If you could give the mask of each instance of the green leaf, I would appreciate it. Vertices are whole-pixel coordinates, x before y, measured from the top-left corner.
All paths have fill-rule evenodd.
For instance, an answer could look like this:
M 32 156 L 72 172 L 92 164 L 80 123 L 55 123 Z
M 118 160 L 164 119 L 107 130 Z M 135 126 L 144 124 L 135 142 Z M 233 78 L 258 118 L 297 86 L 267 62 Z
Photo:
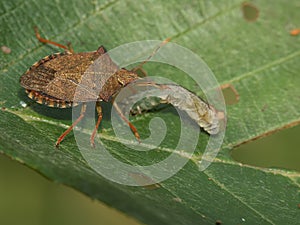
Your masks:
M 289 1 L 253 1 L 250 10 L 259 10 L 258 18 L 252 21 L 243 17 L 243 1 L 236 0 L 226 1 L 95 1 L 81 0 L 49 1 L 16 0 L 0 2 L 1 44 L 11 48 L 11 54 L 0 53 L 0 107 L 0 151 L 35 170 L 54 181 L 68 185 L 96 199 L 100 200 L 137 218 L 146 224 L 213 224 L 219 219 L 225 224 L 299 224 L 300 218 L 298 206 L 299 202 L 300 173 L 292 171 L 259 168 L 240 164 L 232 160 L 229 153 L 232 148 L 246 142 L 299 123 L 300 113 L 299 101 L 300 97 L 300 36 L 291 36 L 288 31 L 300 26 L 299 2 L 295 0 Z M 108 49 L 130 42 L 141 40 L 163 40 L 168 37 L 173 41 L 193 51 L 204 59 L 214 73 L 219 83 L 233 85 L 241 97 L 236 104 L 227 106 L 228 123 L 225 140 L 220 153 L 211 165 L 203 172 L 199 172 L 194 160 L 190 160 L 175 176 L 160 183 L 156 188 L 128 187 L 111 182 L 102 177 L 90 168 L 81 155 L 72 136 L 68 136 L 57 151 L 54 146 L 56 139 L 71 123 L 71 110 L 53 109 L 38 105 L 29 100 L 19 84 L 19 77 L 35 62 L 45 56 L 60 50 L 55 47 L 43 45 L 36 40 L 33 30 L 33 26 L 38 26 L 42 36 L 63 44 L 71 41 L 76 52 L 91 51 L 103 45 Z M 180 129 L 178 117 L 170 108 L 142 115 L 132 119 L 144 139 L 149 133 L 148 126 L 150 119 L 157 116 L 164 119 L 170 130 L 161 147 L 148 153 L 137 153 L 126 148 L 114 138 L 109 119 L 110 105 L 105 105 L 104 119 L 101 128 L 101 139 L 115 157 L 128 162 L 156 162 L 169 155 L 176 144 Z M 158 67 L 150 63 L 144 67 L 148 74 L 163 74 L 188 89 L 197 92 L 192 82 L 170 68 Z M 199 142 L 196 157 L 203 148 L 203 143 Z M 22 108 L 21 101 L 28 103 L 28 107 Z M 207 135 L 200 136 L 207 139 Z

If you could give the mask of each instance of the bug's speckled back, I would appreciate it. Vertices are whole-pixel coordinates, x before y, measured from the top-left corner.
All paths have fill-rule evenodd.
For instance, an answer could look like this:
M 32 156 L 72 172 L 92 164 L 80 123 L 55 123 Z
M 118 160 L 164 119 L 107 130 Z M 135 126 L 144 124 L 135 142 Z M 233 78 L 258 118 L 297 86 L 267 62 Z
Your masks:
M 29 91 L 33 91 L 42 97 L 53 98 L 51 99 L 68 102 L 73 102 L 74 96 L 77 102 L 100 101 L 102 100 L 109 101 L 110 97 L 122 87 L 133 80 L 138 79 L 138 75 L 133 72 L 122 69 L 120 70 L 116 64 L 111 59 L 108 54 L 105 54 L 105 49 L 101 46 L 97 51 L 73 54 L 68 52 L 55 54 L 47 56 L 31 66 L 20 79 L 21 86 L 22 86 Z

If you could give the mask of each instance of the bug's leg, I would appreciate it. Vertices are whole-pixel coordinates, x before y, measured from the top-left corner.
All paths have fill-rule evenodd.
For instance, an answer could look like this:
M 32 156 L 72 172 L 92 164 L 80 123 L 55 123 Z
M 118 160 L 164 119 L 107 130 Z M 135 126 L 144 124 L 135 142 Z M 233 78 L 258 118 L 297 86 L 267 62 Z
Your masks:
M 73 49 L 72 48 L 70 43 L 69 42 L 68 46 L 63 45 L 53 41 L 46 39 L 41 37 L 37 27 L 34 27 L 34 29 L 36 37 L 40 42 L 48 44 L 52 44 L 53 45 L 67 50 L 72 53 L 74 53 Z
M 101 122 L 102 118 L 102 109 L 100 103 L 101 102 L 96 102 L 96 108 L 98 116 L 98 119 L 94 129 L 90 138 L 90 142 L 92 147 L 95 147 L 95 143 L 94 140 L 98 130 L 98 128 Z
M 139 135 L 137 130 L 135 126 L 129 121 L 128 120 L 123 114 L 118 106 L 114 101 L 113 104 L 113 105 L 115 108 L 120 117 L 127 123 L 134 135 L 138 141 L 139 143 L 140 141 L 140 135 Z
M 56 147 L 59 147 L 59 145 L 63 139 L 64 139 L 67 134 L 71 132 L 74 127 L 75 126 L 79 123 L 77 122 L 80 122 L 84 116 L 86 109 L 86 103 L 83 103 L 82 106 L 81 110 L 80 115 L 70 127 L 59 137 L 56 143 Z

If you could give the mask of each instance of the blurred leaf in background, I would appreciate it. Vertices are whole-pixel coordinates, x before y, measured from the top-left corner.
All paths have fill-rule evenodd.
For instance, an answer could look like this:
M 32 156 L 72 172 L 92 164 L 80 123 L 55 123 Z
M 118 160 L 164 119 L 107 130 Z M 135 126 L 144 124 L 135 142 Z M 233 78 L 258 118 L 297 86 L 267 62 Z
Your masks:
M 0 197 L 1 201 L 0 206 L 0 212 L 1 224 L 24 224 L 29 225 L 71 224 L 75 225 L 88 224 L 106 224 L 115 225 L 126 224 L 135 225 L 142 224 L 120 212 L 97 201 L 92 200 L 78 192 L 75 191 L 70 188 L 51 182 L 40 175 L 18 163 L 11 160 L 7 157 L 0 155 Z
M 219 219 L 225 224 L 299 224 L 300 218 L 298 206 L 300 202 L 299 189 L 299 172 L 281 169 L 266 169 L 237 163 L 230 157 L 230 152 L 234 147 L 284 128 L 299 124 L 300 119 L 300 75 L 300 37 L 289 35 L 290 30 L 300 26 L 299 1 L 250 1 L 246 4 L 240 0 L 220 1 L 142 1 L 61 1 L 22 1 L 0 1 L 1 45 L 8 47 L 11 51 L 1 51 L 0 58 L 0 145 L 1 152 L 37 171 L 53 181 L 65 184 L 120 210 L 146 224 L 214 224 Z M 68 137 L 57 152 L 53 146 L 56 139 L 71 122 L 71 110 L 52 109 L 32 103 L 19 85 L 19 77 L 35 62 L 45 56 L 61 50 L 51 46 L 46 46 L 37 42 L 33 30 L 33 26 L 38 26 L 42 36 L 63 44 L 71 42 L 76 52 L 92 51 L 103 45 L 108 49 L 130 42 L 140 40 L 163 40 L 170 36 L 172 41 L 190 49 L 204 59 L 214 73 L 220 85 L 231 84 L 236 90 L 240 97 L 238 102 L 227 106 L 228 125 L 224 142 L 221 151 L 210 167 L 203 172 L 199 172 L 194 160 L 190 160 L 184 168 L 173 177 L 163 182 L 155 189 L 123 186 L 110 182 L 93 171 L 83 159 L 72 136 Z M 114 140 L 109 118 L 110 105 L 106 104 L 101 130 L 101 139 L 111 153 L 131 163 L 144 159 L 150 162 L 166 156 L 174 148 L 180 128 L 178 117 L 171 109 L 161 110 L 136 117 L 132 120 L 143 137 L 147 137 L 149 120 L 154 117 L 161 117 L 166 123 L 170 131 L 164 141 L 164 148 L 158 148 L 150 153 L 137 153 L 126 148 L 120 143 Z M 148 63 L 143 68 L 151 75 L 161 74 L 194 92 L 201 93 L 192 81 L 179 72 L 170 67 Z M 195 156 L 200 155 L 204 144 L 199 142 Z M 208 135 L 202 134 L 200 140 L 206 140 Z M 24 103 L 31 105 L 23 108 Z

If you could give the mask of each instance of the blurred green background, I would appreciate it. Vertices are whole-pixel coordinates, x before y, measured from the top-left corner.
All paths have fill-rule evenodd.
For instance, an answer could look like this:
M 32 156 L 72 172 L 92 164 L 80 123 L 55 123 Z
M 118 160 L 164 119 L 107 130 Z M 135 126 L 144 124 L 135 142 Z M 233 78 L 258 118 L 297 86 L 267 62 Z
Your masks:
M 132 218 L 130 218 L 124 214 L 97 201 L 93 200 L 70 188 L 50 181 L 45 178 L 34 171 L 14 161 L 3 155 L 0 155 L 0 186 L 0 216 L 2 224 L 12 224 L 35 225 L 41 224 L 45 225 L 64 224 L 71 224 L 75 225 L 84 224 L 96 224 L 100 225 L 104 224 L 115 225 L 127 224 L 134 225 L 142 224 Z M 276 133 L 264 138 L 243 145 L 233 151 L 231 156 L 236 160 L 248 164 L 262 167 L 285 168 L 300 171 L 300 150 L 299 152 L 300 141 L 299 137 L 300 131 L 300 126 L 296 126 Z
M 267 137 L 248 143 L 237 148 L 232 151 L 232 156 L 235 160 L 245 164 L 248 164 L 260 167 L 287 169 L 293 170 L 300 171 L 300 138 L 299 140 L 300 132 L 300 125 L 287 129 L 282 130 Z
M 129 217 L 124 214 L 97 201 L 91 199 L 79 192 L 63 185 L 52 182 L 48 180 L 33 170 L 11 159 L 4 155 L 0 154 L 0 218 L 1 224 L 9 224 L 14 225 L 18 224 L 27 225 L 47 225 L 62 224 L 83 225 L 81 224 L 98 225 L 106 224 L 113 225 L 119 225 L 124 224 L 133 225 L 137 225 L 141 224 L 134 219 Z
M 275 132 L 271 134 L 266 137 L 255 140 L 247 143 L 235 148 L 231 153 L 232 158 L 237 161 L 242 163 L 260 167 L 286 169 L 300 171 L 300 141 L 299 137 L 300 131 L 300 125 L 288 128 Z M 233 105 L 235 105 L 238 101 L 233 91 L 229 88 L 223 89 L 223 93 L 226 103 L 228 110 Z

